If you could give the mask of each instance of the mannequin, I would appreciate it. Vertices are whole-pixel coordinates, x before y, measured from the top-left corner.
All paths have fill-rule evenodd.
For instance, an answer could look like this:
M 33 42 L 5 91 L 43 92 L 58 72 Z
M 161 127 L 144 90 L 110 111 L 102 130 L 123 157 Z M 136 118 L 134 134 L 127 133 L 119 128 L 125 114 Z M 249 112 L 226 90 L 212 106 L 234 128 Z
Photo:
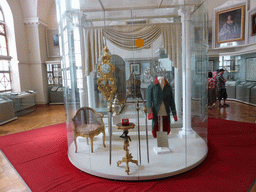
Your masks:
M 175 121 L 177 121 L 176 111 L 173 94 L 172 92 L 172 88 L 164 77 L 160 76 L 155 79 L 154 83 L 152 83 L 148 86 L 147 93 L 147 103 L 148 113 L 151 114 L 153 113 L 152 126 L 152 134 L 155 139 L 157 137 L 157 133 L 158 131 L 163 132 L 167 132 L 167 136 L 170 132 L 170 108 L 171 110 Z

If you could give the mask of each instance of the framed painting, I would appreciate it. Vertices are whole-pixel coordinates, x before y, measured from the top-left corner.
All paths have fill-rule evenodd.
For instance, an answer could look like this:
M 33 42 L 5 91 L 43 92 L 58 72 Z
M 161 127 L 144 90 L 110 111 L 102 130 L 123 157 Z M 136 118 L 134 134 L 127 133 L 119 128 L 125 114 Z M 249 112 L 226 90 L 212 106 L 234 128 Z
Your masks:
M 140 64 L 138 63 L 131 63 L 130 66 L 130 72 L 136 75 L 140 75 Z
M 245 5 L 235 7 L 219 11 L 216 12 L 216 41 L 218 44 L 227 42 L 240 41 L 244 40 L 245 17 Z
M 54 34 L 53 37 L 53 45 L 55 46 L 59 46 L 59 38 L 58 34 Z
M 255 13 L 251 15 L 251 36 L 255 36 L 256 34 L 256 13 Z
M 47 32 L 46 36 L 47 48 L 48 57 L 60 57 L 60 47 L 59 49 L 60 44 L 59 40 L 58 29 L 48 29 Z

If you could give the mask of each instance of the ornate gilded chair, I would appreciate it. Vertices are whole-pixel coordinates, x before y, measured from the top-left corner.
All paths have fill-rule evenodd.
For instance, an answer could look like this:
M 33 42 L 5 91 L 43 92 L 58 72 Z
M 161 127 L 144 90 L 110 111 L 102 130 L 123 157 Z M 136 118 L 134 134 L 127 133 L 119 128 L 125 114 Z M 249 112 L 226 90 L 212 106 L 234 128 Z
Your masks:
M 103 146 L 106 147 L 105 142 L 105 126 L 103 120 L 103 115 L 99 113 L 97 113 L 94 109 L 87 107 L 83 107 L 78 110 L 73 118 L 72 117 L 73 125 L 74 138 L 76 150 L 75 152 L 77 153 L 77 141 L 76 141 L 78 136 L 86 137 L 87 139 L 87 144 L 89 144 L 88 140 L 88 136 L 90 139 L 91 147 L 91 151 L 93 154 L 93 138 L 101 133 L 103 133 Z

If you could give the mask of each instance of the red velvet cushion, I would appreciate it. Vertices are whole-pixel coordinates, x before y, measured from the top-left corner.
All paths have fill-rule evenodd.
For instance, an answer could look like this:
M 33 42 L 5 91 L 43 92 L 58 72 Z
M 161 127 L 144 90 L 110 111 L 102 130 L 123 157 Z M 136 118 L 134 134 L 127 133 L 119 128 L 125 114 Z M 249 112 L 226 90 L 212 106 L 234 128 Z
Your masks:
M 76 128 L 77 132 L 83 134 L 87 135 L 94 131 L 95 131 L 101 128 L 101 125 L 95 124 L 84 124 Z

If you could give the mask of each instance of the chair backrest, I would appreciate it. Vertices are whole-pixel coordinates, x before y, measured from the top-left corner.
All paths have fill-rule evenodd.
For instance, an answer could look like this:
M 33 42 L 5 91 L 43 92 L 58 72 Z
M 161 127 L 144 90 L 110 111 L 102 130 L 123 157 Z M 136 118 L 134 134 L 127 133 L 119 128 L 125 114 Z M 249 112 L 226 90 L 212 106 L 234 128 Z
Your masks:
M 75 115 L 72 119 L 73 123 L 74 123 L 75 127 L 77 127 L 84 124 L 95 124 L 104 125 L 102 120 L 103 116 L 95 111 L 94 109 L 87 107 L 83 107 L 79 109 L 78 110 Z

